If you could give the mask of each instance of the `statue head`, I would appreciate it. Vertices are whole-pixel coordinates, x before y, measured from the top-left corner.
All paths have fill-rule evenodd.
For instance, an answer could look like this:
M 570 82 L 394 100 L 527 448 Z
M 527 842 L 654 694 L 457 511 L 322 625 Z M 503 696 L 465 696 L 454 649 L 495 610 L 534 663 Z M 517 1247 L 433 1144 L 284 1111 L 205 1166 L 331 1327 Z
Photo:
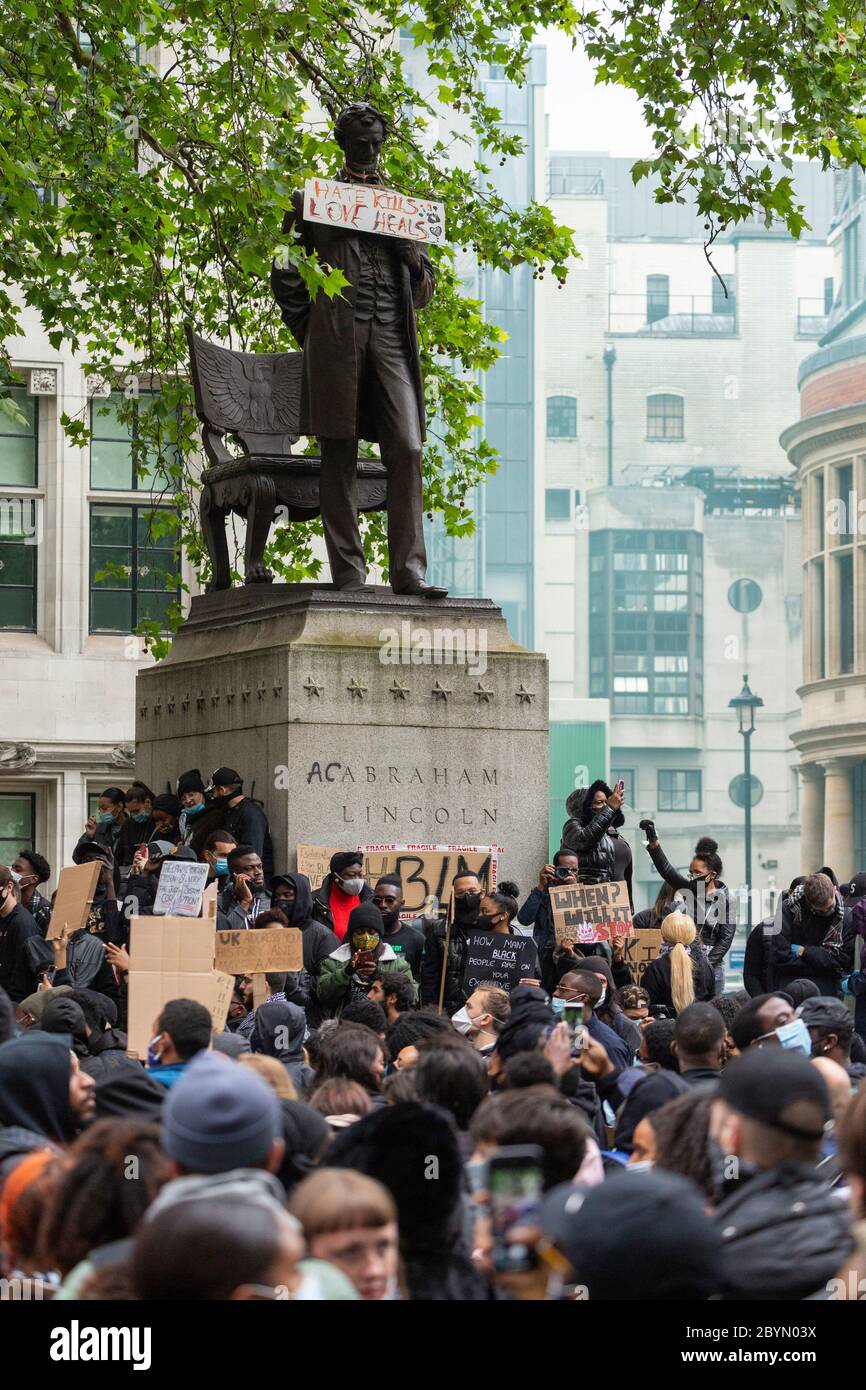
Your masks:
M 353 103 L 340 112 L 335 125 L 334 138 L 344 152 L 347 168 L 362 173 L 372 172 L 376 169 L 381 148 L 389 132 L 388 123 L 384 115 L 368 103 Z

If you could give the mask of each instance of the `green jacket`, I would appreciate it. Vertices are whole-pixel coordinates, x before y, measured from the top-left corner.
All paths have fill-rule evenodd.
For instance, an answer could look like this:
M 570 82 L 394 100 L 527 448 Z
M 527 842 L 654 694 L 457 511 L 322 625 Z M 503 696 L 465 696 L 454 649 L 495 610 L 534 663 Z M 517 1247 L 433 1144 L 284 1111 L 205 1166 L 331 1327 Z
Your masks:
M 339 1017 L 348 1000 L 353 973 L 351 963 L 351 944 L 345 943 L 323 960 L 315 983 L 316 995 L 323 1008 L 333 1017 Z M 377 971 L 401 973 L 412 986 L 413 994 L 413 1006 L 418 1007 L 418 987 L 408 962 L 397 955 L 386 942 L 376 962 Z

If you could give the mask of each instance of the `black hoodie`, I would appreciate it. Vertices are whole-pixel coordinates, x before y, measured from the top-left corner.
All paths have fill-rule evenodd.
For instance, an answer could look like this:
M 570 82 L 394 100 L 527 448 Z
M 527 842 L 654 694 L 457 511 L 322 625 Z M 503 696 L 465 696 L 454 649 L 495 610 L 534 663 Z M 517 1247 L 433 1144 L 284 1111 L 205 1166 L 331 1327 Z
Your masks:
M 255 1011 L 255 1019 L 250 1038 L 250 1045 L 253 1051 L 274 1057 L 282 1063 L 291 1080 L 299 1091 L 304 1092 L 312 1079 L 312 1071 L 304 1061 L 303 1046 L 306 1029 L 306 1019 L 303 1009 L 289 1002 L 274 1001 L 264 1003 Z M 285 1039 L 284 1045 L 278 1045 L 277 1035 Z
M 323 960 L 339 948 L 340 943 L 335 933 L 328 926 L 313 918 L 313 896 L 309 879 L 306 875 L 298 873 L 285 873 L 274 877 L 272 889 L 272 906 L 278 908 L 287 917 L 289 926 L 297 928 L 302 931 L 303 957 L 304 968 L 312 978 L 317 977 Z M 291 902 L 275 896 L 280 883 L 290 884 L 295 890 L 295 901 Z
M 77 1125 L 69 1103 L 71 1063 L 70 1037 L 62 1035 L 53 1035 L 34 1029 L 0 1046 L 0 1126 L 26 1129 L 55 1142 L 66 1142 L 75 1136 Z

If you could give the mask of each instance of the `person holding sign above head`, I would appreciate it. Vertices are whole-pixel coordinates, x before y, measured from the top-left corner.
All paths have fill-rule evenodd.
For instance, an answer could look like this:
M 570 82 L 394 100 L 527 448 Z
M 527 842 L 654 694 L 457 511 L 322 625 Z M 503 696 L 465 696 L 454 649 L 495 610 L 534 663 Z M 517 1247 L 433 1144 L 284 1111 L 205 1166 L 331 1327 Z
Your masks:
M 647 968 L 642 982 L 653 1006 L 665 1005 L 677 1014 L 696 1001 L 702 1002 L 711 999 L 716 992 L 714 972 L 697 939 L 697 932 L 694 921 L 684 913 L 672 913 L 664 918 L 661 925 L 662 943 L 661 953 Z
M 417 990 L 407 961 L 396 954 L 383 938 L 382 914 L 371 902 L 359 904 L 350 914 L 345 941 L 322 963 L 316 986 L 317 997 L 323 1008 L 333 1016 L 339 1018 L 345 1006 L 357 999 L 366 999 L 374 976 L 379 973 L 399 972 L 412 984 L 413 1000 L 417 998 Z
M 639 826 L 647 835 L 646 849 L 657 871 L 668 885 L 683 894 L 685 910 L 700 930 L 700 942 L 706 952 L 715 977 L 716 993 L 724 992 L 724 961 L 733 941 L 736 929 L 736 906 L 730 899 L 728 888 L 721 879 L 723 865 L 718 853 L 718 843 L 709 836 L 701 836 L 697 842 L 687 877 L 679 873 L 670 863 L 662 851 L 653 820 L 642 820 Z
M 597 780 L 587 789 L 576 789 L 567 799 L 566 810 L 570 818 L 563 827 L 562 846 L 576 853 L 579 861 L 578 881 L 582 883 L 626 882 L 630 903 L 633 908 L 631 850 L 617 831 L 625 823 L 621 808 L 624 798 L 624 784 L 619 781 L 613 790 L 602 780 Z

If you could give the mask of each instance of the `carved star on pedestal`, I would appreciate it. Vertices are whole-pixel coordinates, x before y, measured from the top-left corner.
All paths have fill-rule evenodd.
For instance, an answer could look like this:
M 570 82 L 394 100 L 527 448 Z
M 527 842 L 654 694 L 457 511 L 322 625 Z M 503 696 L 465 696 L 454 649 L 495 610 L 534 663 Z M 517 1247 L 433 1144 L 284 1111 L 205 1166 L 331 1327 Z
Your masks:
M 311 676 L 308 676 L 303 688 L 306 690 L 309 698 L 315 697 L 321 697 L 323 692 L 324 686 L 315 682 Z
M 243 702 L 247 702 L 251 693 L 250 687 L 244 686 L 241 690 L 241 696 Z
M 158 699 L 154 704 L 153 708 L 153 712 L 155 716 L 159 716 L 162 710 L 162 706 L 161 699 Z
M 265 698 L 266 690 L 266 686 L 263 680 L 257 688 L 257 696 L 260 701 Z
M 277 698 L 281 692 L 283 687 L 282 682 L 278 683 L 274 683 L 272 687 L 273 693 L 274 698 Z
M 443 686 L 438 678 L 431 691 L 432 698 L 446 701 L 451 693 L 451 689 Z
M 191 702 L 189 693 L 186 693 L 181 703 L 182 708 L 184 712 L 188 709 Z
M 532 700 L 536 698 L 536 692 L 526 688 L 522 681 L 521 686 L 515 693 L 518 700 L 523 704 L 531 704 Z
M 492 688 L 488 689 L 479 681 L 473 693 L 479 702 L 489 703 L 495 694 Z
M 171 695 L 167 702 L 167 711 L 169 715 L 173 715 L 175 711 L 176 704 L 174 695 Z
M 139 713 L 143 719 L 147 717 L 148 707 L 146 703 L 139 706 Z
M 206 702 L 206 698 L 203 691 L 200 691 L 196 699 L 198 709 L 204 709 Z
M 213 690 L 211 697 L 211 703 L 213 707 L 217 706 L 220 700 L 220 694 L 219 690 Z
M 347 688 L 352 699 L 357 698 L 362 700 L 368 688 L 363 686 L 353 677 Z
M 410 690 L 409 686 L 401 682 L 395 678 L 392 684 L 389 688 L 390 692 L 395 699 L 406 700 Z
M 235 692 L 233 688 L 226 688 L 225 695 L 227 704 L 232 703 L 235 697 Z

